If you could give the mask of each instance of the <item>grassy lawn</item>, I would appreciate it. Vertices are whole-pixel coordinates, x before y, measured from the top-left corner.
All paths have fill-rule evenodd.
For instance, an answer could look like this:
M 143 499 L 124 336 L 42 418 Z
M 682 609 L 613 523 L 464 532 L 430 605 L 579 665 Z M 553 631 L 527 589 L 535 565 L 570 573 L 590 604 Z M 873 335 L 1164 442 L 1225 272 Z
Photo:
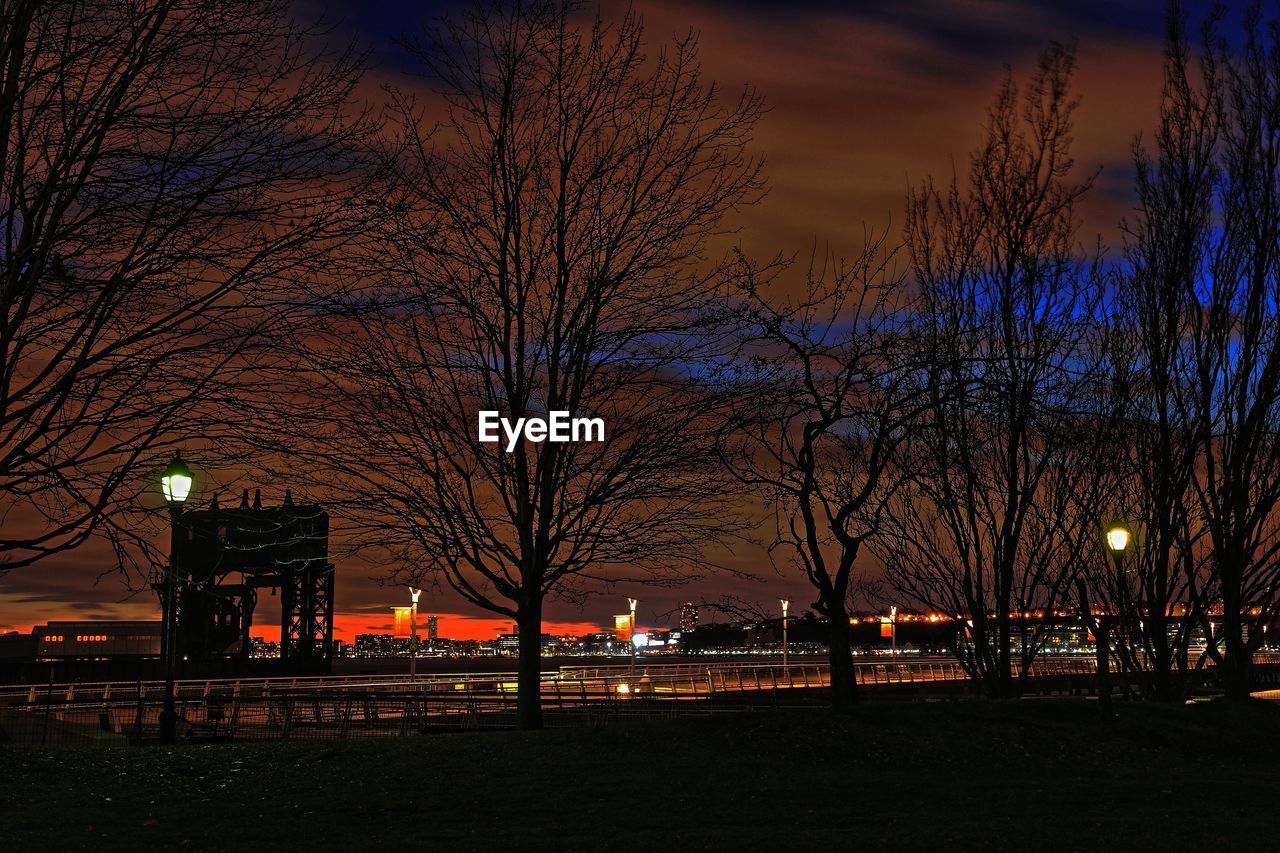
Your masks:
M 432 850 L 746 850 L 983 848 L 1024 850 L 1273 849 L 1280 843 L 1280 708 L 1274 703 L 1245 708 L 1210 705 L 1163 708 L 1118 704 L 1109 715 L 1093 702 L 1033 700 L 1011 703 L 867 704 L 847 719 L 819 710 L 769 711 L 598 729 L 460 734 L 356 742 L 191 746 L 172 749 L 0 747 L 0 850 L 131 849 L 164 845 L 214 849 L 348 850 L 397 847 Z

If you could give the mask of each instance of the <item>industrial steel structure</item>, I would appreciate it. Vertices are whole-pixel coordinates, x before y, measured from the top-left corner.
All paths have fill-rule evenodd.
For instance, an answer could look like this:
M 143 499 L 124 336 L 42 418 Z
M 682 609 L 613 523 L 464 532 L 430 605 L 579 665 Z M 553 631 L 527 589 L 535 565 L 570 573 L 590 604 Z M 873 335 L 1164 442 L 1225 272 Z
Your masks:
M 159 595 L 166 624 L 173 617 L 175 651 L 180 659 L 191 660 L 236 657 L 247 660 L 251 649 L 250 634 L 260 590 L 267 589 L 281 594 L 281 658 L 287 670 L 299 674 L 329 673 L 333 654 L 334 568 L 328 557 L 328 514 L 317 504 L 294 504 L 288 491 L 281 506 L 263 508 L 259 491 L 251 503 L 246 489 L 238 508 L 222 509 L 215 498 L 207 508 L 173 512 L 173 556 L 171 566 L 153 576 L 152 585 Z M 177 585 L 172 598 L 168 595 L 170 582 Z

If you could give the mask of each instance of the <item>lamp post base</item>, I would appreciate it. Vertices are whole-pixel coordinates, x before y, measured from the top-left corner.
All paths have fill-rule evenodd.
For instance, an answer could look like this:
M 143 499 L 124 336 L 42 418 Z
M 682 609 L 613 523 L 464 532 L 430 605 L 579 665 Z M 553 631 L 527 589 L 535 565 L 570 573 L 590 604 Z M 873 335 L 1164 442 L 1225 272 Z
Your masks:
M 159 716 L 159 733 L 161 743 L 170 745 L 176 743 L 177 727 L 177 714 L 175 709 L 171 705 L 167 705 L 162 710 Z

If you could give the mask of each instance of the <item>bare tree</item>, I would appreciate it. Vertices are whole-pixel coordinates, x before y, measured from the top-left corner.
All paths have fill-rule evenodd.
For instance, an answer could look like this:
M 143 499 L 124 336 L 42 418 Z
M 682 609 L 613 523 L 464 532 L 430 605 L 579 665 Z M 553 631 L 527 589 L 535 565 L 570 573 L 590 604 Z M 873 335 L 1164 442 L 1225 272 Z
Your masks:
M 1274 621 L 1280 607 L 1280 439 L 1280 233 L 1280 45 L 1273 22 L 1263 22 L 1258 3 L 1246 10 L 1243 48 L 1235 51 L 1219 33 L 1212 19 L 1206 27 L 1202 100 L 1206 109 L 1219 109 L 1218 167 L 1212 240 L 1202 272 L 1194 281 L 1195 308 L 1191 320 L 1190 406 L 1198 413 L 1199 475 L 1194 482 L 1222 612 L 1220 635 L 1213 637 L 1209 652 L 1218 658 L 1228 696 L 1237 700 L 1249 697 L 1252 656 L 1266 638 L 1261 627 Z
M 235 410 L 231 389 L 251 370 L 259 333 L 273 321 L 284 278 L 303 275 L 348 219 L 350 150 L 370 128 L 365 119 L 344 115 L 359 72 L 359 57 L 348 51 L 326 58 L 307 49 L 314 32 L 291 23 L 284 0 L 243 0 L 214 4 L 182 0 L 71 3 L 18 0 L 0 8 L 0 525 L 0 570 L 25 566 L 80 544 L 97 531 L 123 538 L 131 526 L 113 521 L 118 513 L 138 506 L 139 475 L 176 444 L 207 438 Z
M 762 104 L 750 89 L 722 104 L 722 92 L 702 79 L 692 36 L 645 55 L 641 19 L 629 12 L 614 26 L 597 19 L 578 25 L 576 3 L 477 4 L 409 45 L 438 91 L 445 116 L 433 135 L 423 128 L 418 107 L 403 95 L 394 102 L 404 133 L 396 158 L 398 192 L 388 198 L 391 217 L 372 270 L 317 306 L 319 324 L 300 332 L 305 403 L 275 422 L 277 436 L 302 428 L 289 458 L 307 461 L 329 501 L 365 545 L 388 549 L 404 576 L 436 571 L 471 604 L 515 620 L 519 629 L 519 721 L 526 728 L 540 726 L 540 642 L 544 600 L 549 595 L 578 598 L 605 581 L 674 582 L 701 571 L 703 546 L 732 535 L 735 523 L 709 452 L 718 394 L 697 367 L 714 324 L 718 276 L 704 264 L 703 245 L 720 231 L 724 214 L 758 197 L 760 169 L 744 150 Z M 478 412 L 499 411 L 510 420 L 562 411 L 603 421 L 604 441 L 480 441 Z
M 1220 173 L 1216 160 L 1220 110 L 1214 66 L 1193 62 L 1181 10 L 1171 8 L 1160 116 L 1153 155 L 1137 140 L 1134 147 L 1138 208 L 1134 223 L 1127 227 L 1126 266 L 1118 280 L 1114 327 L 1117 337 L 1113 372 L 1118 392 L 1129 398 L 1113 455 L 1119 480 L 1110 514 L 1133 531 L 1133 542 L 1120 560 L 1095 559 L 1090 585 L 1094 595 L 1116 619 L 1112 645 L 1123 670 L 1144 696 L 1160 701 L 1178 701 L 1187 691 L 1196 665 L 1189 652 L 1198 627 L 1206 621 L 1206 603 L 1214 593 L 1205 562 L 1204 524 L 1194 496 L 1204 409 L 1193 391 L 1196 372 L 1192 325 L 1198 309 L 1196 290 L 1211 255 L 1215 189 Z
M 931 399 L 914 356 L 909 320 L 913 306 L 892 266 L 894 255 L 881 237 L 872 237 L 857 258 L 810 270 L 800 296 L 789 298 L 767 285 L 778 270 L 747 265 L 741 278 L 742 326 L 735 380 L 736 404 L 719 445 L 727 470 L 771 502 L 776 524 L 770 550 L 785 549 L 815 590 L 814 610 L 828 622 L 832 707 L 846 711 L 856 699 L 850 632 L 850 601 L 860 578 L 856 570 L 864 543 L 877 532 L 885 508 L 895 491 L 897 454 Z
M 965 188 L 956 179 L 940 190 L 930 182 L 911 196 L 907 234 L 914 276 L 920 291 L 920 328 L 934 365 L 933 400 L 905 464 L 911 473 L 873 546 L 885 563 L 888 583 L 899 594 L 923 608 L 954 614 L 965 628 L 958 646 L 961 660 L 991 696 L 1015 695 L 1021 681 L 1012 664 L 1016 639 L 1023 674 L 1041 648 L 1048 624 L 1068 601 L 1082 557 L 1096 546 L 1098 500 L 1102 497 L 1095 446 L 1103 433 L 1097 370 L 1090 364 L 1102 290 L 1095 266 L 1078 244 L 1076 207 L 1090 183 L 1070 183 L 1073 49 L 1056 45 L 1044 54 L 1023 94 L 1007 79 L 987 117 L 985 142 L 973 155 Z

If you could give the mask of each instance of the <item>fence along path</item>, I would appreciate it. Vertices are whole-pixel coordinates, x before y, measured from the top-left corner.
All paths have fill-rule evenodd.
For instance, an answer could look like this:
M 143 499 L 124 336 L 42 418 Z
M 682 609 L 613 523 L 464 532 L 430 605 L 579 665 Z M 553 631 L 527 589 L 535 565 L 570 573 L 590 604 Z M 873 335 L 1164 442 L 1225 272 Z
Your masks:
M 515 722 L 516 675 L 512 673 L 191 680 L 175 684 L 181 735 L 191 740 L 333 739 L 410 734 L 429 731 L 512 727 Z M 627 719 L 742 710 L 767 691 L 774 702 L 787 700 L 788 692 L 829 686 L 829 667 L 822 662 L 667 664 L 642 660 L 633 665 L 571 666 L 543 674 L 542 695 L 547 726 L 591 725 Z M 20 743 L 142 743 L 156 738 L 163 693 L 162 681 L 0 686 L 0 739 Z M 855 665 L 856 682 L 863 687 L 954 685 L 970 679 L 960 663 L 946 659 L 858 661 Z M 1080 683 L 1096 674 L 1092 658 L 1046 658 L 1035 663 L 1028 675 Z M 1280 664 L 1280 655 L 1261 655 L 1258 663 Z

